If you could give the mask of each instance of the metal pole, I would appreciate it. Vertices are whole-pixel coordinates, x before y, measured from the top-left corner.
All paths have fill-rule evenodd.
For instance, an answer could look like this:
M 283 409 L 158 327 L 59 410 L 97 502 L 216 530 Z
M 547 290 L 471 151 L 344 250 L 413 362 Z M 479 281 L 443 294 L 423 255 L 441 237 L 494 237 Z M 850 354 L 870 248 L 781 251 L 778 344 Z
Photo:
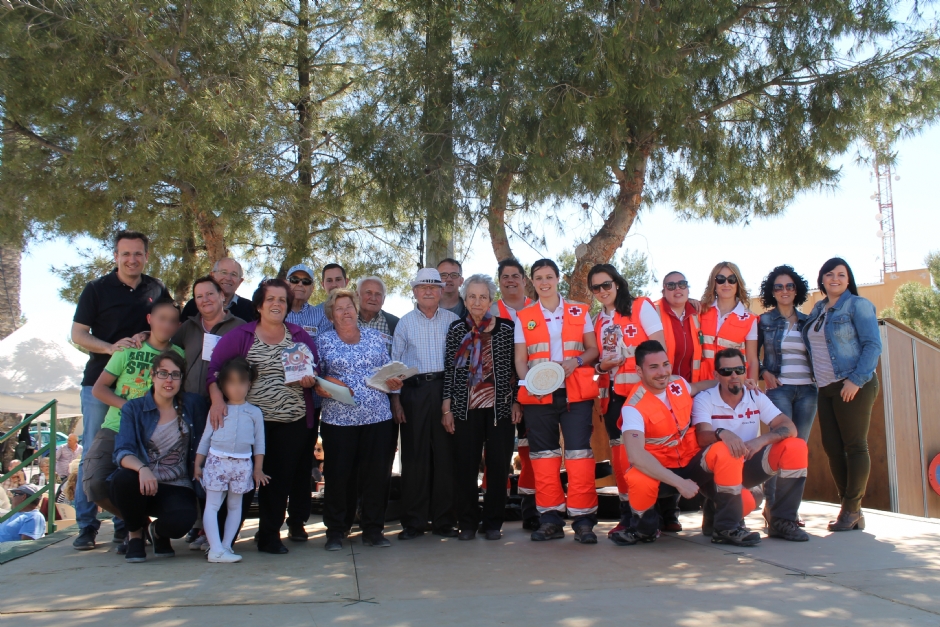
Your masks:
M 57 451 L 55 446 L 57 431 L 57 401 L 53 400 L 50 411 L 49 458 L 49 478 L 47 482 L 48 496 L 48 504 L 47 511 L 48 515 L 47 526 L 47 535 L 54 533 L 56 529 L 55 518 L 56 514 L 55 491 L 55 481 L 57 477 L 55 465 Z

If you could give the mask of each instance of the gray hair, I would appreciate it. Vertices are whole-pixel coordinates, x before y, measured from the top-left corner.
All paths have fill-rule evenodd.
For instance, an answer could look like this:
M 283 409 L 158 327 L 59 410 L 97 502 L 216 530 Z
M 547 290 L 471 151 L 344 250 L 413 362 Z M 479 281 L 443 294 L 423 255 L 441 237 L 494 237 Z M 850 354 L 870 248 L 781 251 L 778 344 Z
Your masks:
M 383 296 L 387 295 L 387 288 L 385 282 L 380 277 L 376 276 L 368 276 L 358 280 L 356 286 L 357 284 L 357 292 L 361 290 L 363 285 L 367 282 L 376 282 L 380 285 L 382 290 Z
M 323 305 L 325 315 L 330 322 L 334 322 L 333 311 L 335 304 L 340 298 L 350 298 L 358 315 L 360 308 L 359 297 L 357 292 L 349 288 L 340 288 L 332 291 Z
M 460 290 L 462 298 L 466 298 L 467 291 L 470 285 L 475 284 L 483 284 L 488 288 L 490 300 L 494 302 L 497 289 L 497 287 L 490 276 L 483 274 L 474 274 L 465 280 Z
M 233 262 L 238 268 L 240 277 L 244 277 L 244 273 L 242 265 L 236 260 L 230 257 L 223 257 L 216 261 L 213 265 L 212 272 L 218 271 L 219 266 L 220 262 L 227 260 Z

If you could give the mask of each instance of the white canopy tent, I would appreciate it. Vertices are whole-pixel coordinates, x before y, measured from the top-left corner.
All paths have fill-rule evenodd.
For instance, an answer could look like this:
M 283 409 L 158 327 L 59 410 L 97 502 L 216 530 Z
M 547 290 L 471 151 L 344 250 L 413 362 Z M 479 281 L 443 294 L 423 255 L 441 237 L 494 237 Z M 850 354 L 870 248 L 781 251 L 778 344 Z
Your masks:
M 61 418 L 81 415 L 80 390 L 84 366 L 87 361 L 87 356 L 70 344 L 65 337 L 57 337 L 46 324 L 30 321 L 0 342 L 0 412 L 26 414 L 34 412 L 53 399 L 57 399 L 57 415 Z

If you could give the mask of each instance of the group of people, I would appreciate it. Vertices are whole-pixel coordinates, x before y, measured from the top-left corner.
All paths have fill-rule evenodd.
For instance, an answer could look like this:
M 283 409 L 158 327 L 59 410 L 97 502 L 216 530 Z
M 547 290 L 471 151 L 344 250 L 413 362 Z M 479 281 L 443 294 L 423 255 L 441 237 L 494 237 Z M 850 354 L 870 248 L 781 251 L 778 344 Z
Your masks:
M 653 541 L 663 531 L 677 531 L 679 499 L 702 498 L 703 530 L 714 542 L 750 546 L 761 540 L 743 521 L 763 501 L 768 536 L 807 541 L 798 513 L 808 464 L 806 443 L 818 404 L 823 441 L 843 504 L 831 531 L 865 528 L 860 506 L 868 476 L 867 427 L 878 384 L 874 371 L 881 348 L 874 307 L 858 295 L 851 269 L 842 258 L 828 261 L 816 281 L 825 296 L 807 317 L 797 309 L 806 301 L 809 284 L 789 265 L 773 269 L 760 288 L 765 314 L 753 314 L 740 270 L 730 261 L 715 265 L 700 301 L 689 299 L 689 281 L 678 271 L 664 276 L 661 299 L 634 297 L 621 273 L 606 263 L 590 269 L 587 285 L 602 309 L 592 320 L 589 304 L 566 301 L 558 292 L 560 273 L 554 261 L 541 258 L 528 272 L 512 258 L 498 263 L 497 284 L 486 274 L 465 277 L 454 258 L 420 270 L 411 282 L 416 307 L 400 319 L 383 310 L 386 286 L 380 277 L 365 277 L 352 288 L 342 266 L 328 263 L 318 274 L 302 263 L 289 269 L 284 279 L 263 279 L 248 302 L 235 294 L 245 275 L 236 260 L 225 258 L 193 285 L 193 296 L 180 313 L 161 282 L 144 274 L 150 247 L 145 235 L 122 230 L 115 239 L 115 270 L 85 286 L 74 317 L 72 339 L 90 352 L 82 390 L 85 444 L 75 504 L 80 533 L 72 545 L 81 551 L 96 547 L 98 506 L 115 514 L 115 539 L 128 562 L 145 561 L 148 542 L 157 558 L 174 555 L 171 542 L 199 528 L 211 562 L 239 562 L 234 543 L 256 490 L 259 510 L 257 549 L 270 554 L 287 554 L 281 527 L 291 541 L 306 542 L 316 447 L 323 447 L 325 549 L 340 550 L 358 517 L 363 545 L 390 546 L 384 531 L 395 448 L 401 459 L 400 541 L 430 533 L 462 540 L 501 538 L 513 450 L 518 449 L 524 526 L 534 542 L 563 538 L 568 520 L 578 543 L 596 544 L 597 495 L 592 447 L 593 411 L 598 398 L 611 444 L 611 461 L 621 502 L 621 520 L 607 536 L 618 546 Z M 557 363 L 564 377 L 553 392 L 527 388 L 526 374 L 546 361 Z M 400 362 L 418 374 L 366 382 L 389 361 Z M 316 307 L 309 304 L 317 279 L 329 297 Z M 483 458 L 486 490 L 480 507 L 478 473 Z M 332 397 L 341 385 L 355 402 Z

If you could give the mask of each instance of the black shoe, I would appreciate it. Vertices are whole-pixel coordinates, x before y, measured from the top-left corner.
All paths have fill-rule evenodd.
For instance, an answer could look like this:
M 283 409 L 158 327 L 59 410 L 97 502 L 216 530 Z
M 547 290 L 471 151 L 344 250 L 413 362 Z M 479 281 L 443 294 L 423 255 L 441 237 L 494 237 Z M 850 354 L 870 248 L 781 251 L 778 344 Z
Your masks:
M 458 537 L 458 531 L 453 528 L 446 527 L 433 530 L 431 534 L 435 535 L 448 538 L 453 538 Z
M 534 531 L 538 530 L 541 525 L 540 520 L 538 516 L 534 516 L 524 520 L 522 527 L 525 530 Z
M 96 546 L 96 542 L 97 530 L 90 526 L 82 529 L 80 533 L 73 542 L 73 548 L 82 551 L 93 550 Z
M 138 563 L 146 561 L 146 555 L 145 544 L 142 538 L 129 538 L 126 547 L 125 561 L 128 563 Z
M 804 542 L 809 540 L 809 536 L 804 530 L 799 527 L 798 522 L 779 518 L 771 519 L 767 532 L 769 536 L 795 542 Z
M 328 535 L 324 546 L 325 550 L 330 551 L 336 551 L 341 550 L 343 546 L 342 539 L 342 535 Z
M 608 533 L 608 538 L 618 546 L 628 546 L 635 545 L 639 541 L 635 534 L 631 530 L 624 528 L 618 529 L 616 528 Z
M 291 541 L 298 542 L 305 542 L 309 540 L 309 536 L 304 527 L 305 526 L 297 526 L 293 527 L 290 527 L 288 536 Z
M 759 544 L 761 540 L 759 533 L 750 531 L 743 528 L 736 528 L 729 530 L 715 530 L 712 535 L 712 543 L 721 544 L 730 544 L 736 546 L 747 547 Z
M 121 555 L 126 555 L 128 548 L 128 538 L 126 537 L 122 544 L 118 545 L 115 550 L 116 554 Z
M 574 528 L 574 540 L 582 544 L 597 544 L 597 537 L 593 530 L 588 528 Z
M 645 534 L 638 531 L 633 531 L 633 534 L 639 542 L 647 543 L 651 543 L 656 541 L 660 536 L 660 530 L 656 530 L 653 534 Z
M 485 531 L 485 539 L 492 541 L 501 539 L 501 530 L 497 529 L 489 529 Z
M 193 528 L 188 532 L 184 538 L 184 542 L 187 544 L 193 543 L 200 534 L 200 530 Z
M 463 541 L 467 541 L 474 540 L 476 536 L 476 529 L 463 529 L 457 534 L 458 540 Z
M 112 542 L 118 544 L 124 544 L 129 535 L 126 528 L 121 528 L 123 529 L 118 529 L 113 532 Z
M 362 542 L 364 546 L 368 546 L 385 548 L 391 546 L 390 541 L 386 538 L 382 532 L 373 532 L 375 533 L 363 534 L 362 537 Z
M 154 528 L 154 523 L 152 522 L 149 527 L 149 533 L 153 541 L 154 557 L 166 558 L 175 557 L 175 552 L 172 547 L 170 539 L 161 537 L 158 536 Z
M 411 540 L 424 535 L 424 531 L 420 531 L 412 527 L 405 527 L 398 535 L 398 540 Z
M 677 516 L 676 517 L 674 514 L 664 518 L 662 529 L 662 531 L 677 533 L 682 531 L 683 529 L 682 525 Z
M 539 529 L 532 533 L 530 537 L 532 541 L 546 541 L 556 539 L 560 539 L 564 537 L 564 530 L 563 526 L 558 525 L 551 523 L 547 523 L 540 525 Z
M 281 555 L 289 552 L 286 546 L 281 542 L 280 538 L 278 538 L 272 542 L 258 543 L 258 551 L 276 555 Z

